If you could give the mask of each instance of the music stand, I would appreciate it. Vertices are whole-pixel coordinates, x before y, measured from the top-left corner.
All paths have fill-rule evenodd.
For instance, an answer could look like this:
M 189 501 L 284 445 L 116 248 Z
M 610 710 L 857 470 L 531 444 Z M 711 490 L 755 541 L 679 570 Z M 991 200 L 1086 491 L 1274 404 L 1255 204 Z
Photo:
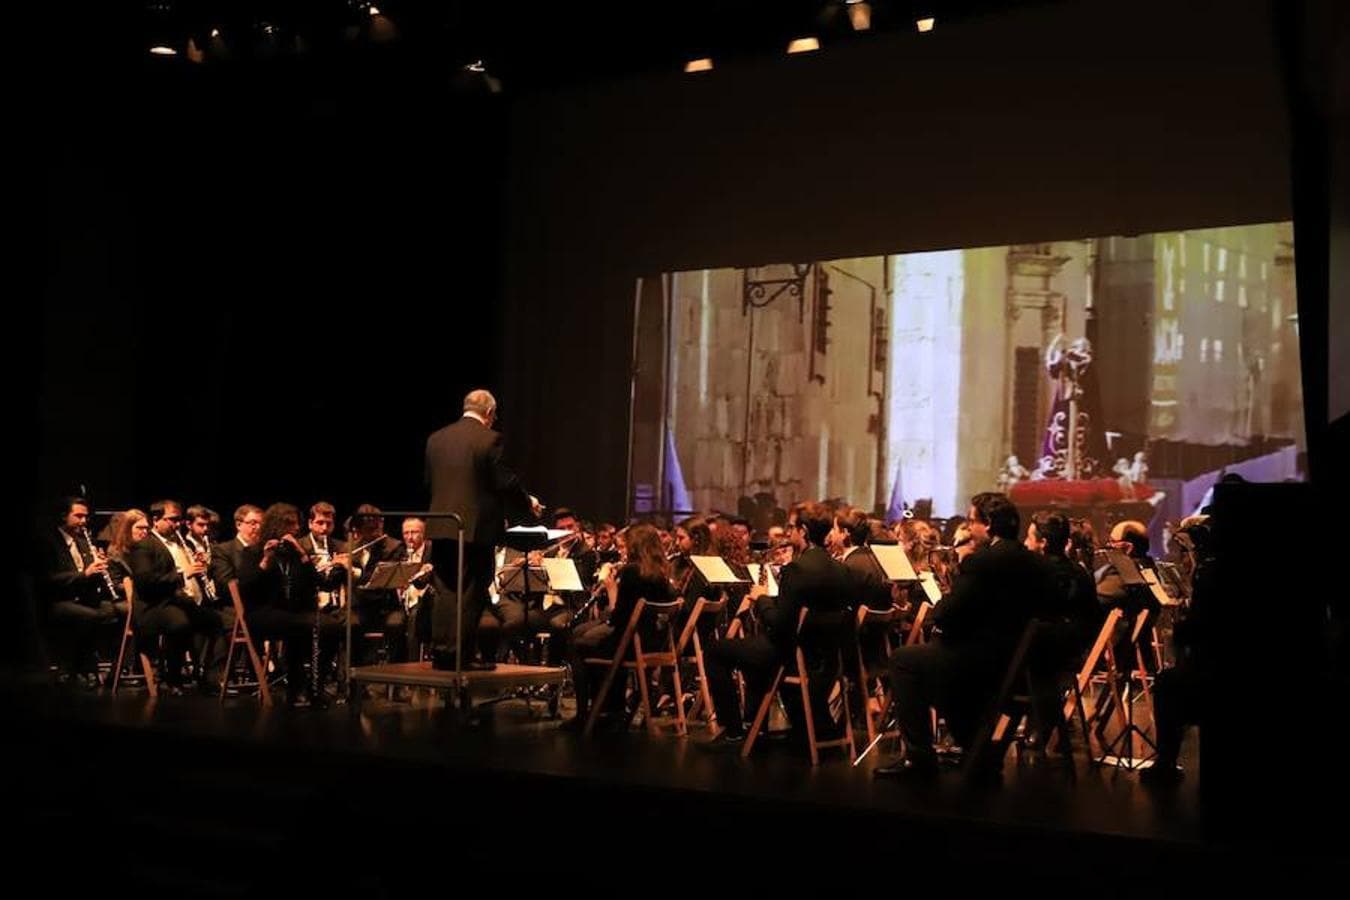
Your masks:
M 543 567 L 533 567 L 526 564 L 530 552 L 548 550 L 562 539 L 571 535 L 571 531 L 553 530 L 538 528 L 513 527 L 506 530 L 502 543 L 507 548 L 523 553 L 519 567 L 522 580 L 521 592 L 528 598 L 530 591 L 530 577 L 532 572 L 542 583 L 547 584 L 547 576 Z M 505 587 L 498 588 L 505 593 Z
M 380 562 L 376 566 L 366 584 L 361 586 L 361 590 L 399 590 L 408 587 L 414 577 L 420 572 L 422 567 L 422 563 L 408 563 Z
M 455 672 L 457 685 L 463 685 L 461 651 L 463 621 L 464 561 L 465 542 L 463 518 L 457 513 L 445 511 L 410 511 L 388 510 L 382 515 L 392 518 L 451 519 L 456 525 L 457 556 L 456 573 L 456 620 L 455 653 L 456 665 Z M 355 595 L 355 580 L 352 567 L 347 566 L 347 591 L 349 606 L 345 619 L 346 635 L 345 660 L 345 689 L 351 698 L 352 640 L 352 611 L 349 603 Z

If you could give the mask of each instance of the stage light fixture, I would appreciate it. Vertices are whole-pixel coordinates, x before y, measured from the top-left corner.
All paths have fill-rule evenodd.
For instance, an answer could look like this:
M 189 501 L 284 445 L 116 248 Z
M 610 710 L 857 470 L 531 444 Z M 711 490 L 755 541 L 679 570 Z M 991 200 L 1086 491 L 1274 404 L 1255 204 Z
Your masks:
M 684 69 L 684 73 L 693 73 L 711 71 L 714 67 L 713 60 L 709 58 L 692 59 L 686 63 Z
M 919 33 L 927 33 L 934 30 L 936 21 L 934 17 L 926 17 L 916 20 L 916 27 Z
M 793 54 L 817 51 L 820 47 L 819 40 L 815 37 L 805 37 L 792 40 L 787 47 L 787 54 Z
M 178 51 L 169 46 L 162 44 L 158 44 L 149 48 L 149 52 L 153 55 L 167 57 L 176 56 Z

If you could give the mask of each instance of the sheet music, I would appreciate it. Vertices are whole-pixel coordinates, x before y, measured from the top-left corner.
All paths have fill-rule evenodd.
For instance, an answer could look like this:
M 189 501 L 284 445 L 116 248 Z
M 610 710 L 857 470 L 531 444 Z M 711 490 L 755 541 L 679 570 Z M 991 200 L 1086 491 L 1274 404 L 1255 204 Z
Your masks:
M 935 606 L 940 602 L 943 596 L 940 588 L 932 572 L 924 572 L 919 575 L 919 580 L 928 602 Z
M 542 563 L 543 567 L 547 573 L 550 590 L 556 592 L 585 591 L 576 568 L 575 562 L 569 558 L 543 558 Z
M 776 597 L 780 594 L 778 584 L 774 576 L 772 567 L 769 567 L 766 577 L 766 586 L 769 597 Z M 760 576 L 760 564 L 751 562 L 748 566 L 752 583 L 758 584 Z
M 888 581 L 897 582 L 910 582 L 920 580 L 900 545 L 893 545 L 875 544 L 870 546 Z
M 690 560 L 698 569 L 708 583 L 712 585 L 723 584 L 744 584 L 747 580 L 737 577 L 721 557 L 715 556 L 691 556 Z
M 1164 589 L 1157 576 L 1152 570 L 1145 568 L 1141 568 L 1140 573 L 1145 581 L 1148 585 L 1152 594 L 1159 603 L 1164 606 L 1172 606 L 1177 605 L 1178 601 L 1170 596 Z

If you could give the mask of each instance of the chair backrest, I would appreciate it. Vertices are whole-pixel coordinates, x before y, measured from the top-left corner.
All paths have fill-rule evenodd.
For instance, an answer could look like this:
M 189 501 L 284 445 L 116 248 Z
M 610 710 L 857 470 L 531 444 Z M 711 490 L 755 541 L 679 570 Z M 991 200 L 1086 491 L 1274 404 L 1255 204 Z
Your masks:
M 725 594 L 717 601 L 709 601 L 705 598 L 701 597 L 697 599 L 681 633 L 676 642 L 676 653 L 682 653 L 691 641 L 700 618 L 704 616 L 718 616 L 726 609 L 727 601 Z

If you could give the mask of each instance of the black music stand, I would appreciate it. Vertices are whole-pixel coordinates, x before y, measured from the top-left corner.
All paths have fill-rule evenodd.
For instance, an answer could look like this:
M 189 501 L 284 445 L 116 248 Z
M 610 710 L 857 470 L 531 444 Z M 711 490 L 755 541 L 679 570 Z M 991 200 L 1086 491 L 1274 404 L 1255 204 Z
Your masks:
M 463 622 L 464 561 L 465 543 L 463 518 L 455 512 L 386 510 L 382 516 L 393 518 L 450 519 L 455 523 L 458 548 L 456 571 L 456 601 L 457 611 L 456 620 L 455 653 L 456 663 L 455 674 L 456 685 L 463 686 L 461 649 Z M 352 696 L 351 674 L 352 668 L 352 613 L 351 602 L 355 595 L 355 581 L 352 568 L 347 566 L 347 594 L 349 607 L 345 618 L 346 634 L 345 690 L 350 700 Z

